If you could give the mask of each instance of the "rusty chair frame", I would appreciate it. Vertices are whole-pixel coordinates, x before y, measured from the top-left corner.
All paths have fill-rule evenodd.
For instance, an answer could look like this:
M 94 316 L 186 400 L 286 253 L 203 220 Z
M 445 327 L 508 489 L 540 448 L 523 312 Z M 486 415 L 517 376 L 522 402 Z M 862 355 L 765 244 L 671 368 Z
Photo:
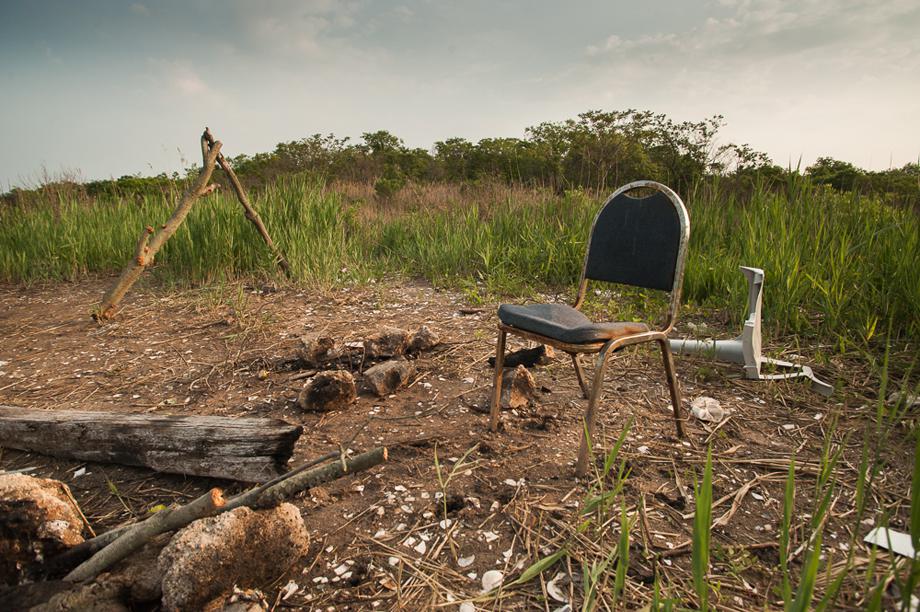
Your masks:
M 588 471 L 590 450 L 595 428 L 597 407 L 601 398 L 605 372 L 609 358 L 616 351 L 626 346 L 649 342 L 657 342 L 661 351 L 664 369 L 670 393 L 676 430 L 679 437 L 684 435 L 680 410 L 680 392 L 668 337 L 676 322 L 686 260 L 690 226 L 687 211 L 680 197 L 668 187 L 657 182 L 644 180 L 630 183 L 620 188 L 610 196 L 597 214 L 592 225 L 577 295 L 573 308 L 579 311 L 584 302 L 588 280 L 610 280 L 589 275 L 589 263 L 595 243 L 598 221 L 609 207 L 622 204 L 621 196 L 634 201 L 627 193 L 638 189 L 654 190 L 666 196 L 673 207 L 679 231 L 673 271 L 673 281 L 670 287 L 670 301 L 664 325 L 654 330 L 645 325 L 613 324 L 623 325 L 622 332 L 607 340 L 582 343 L 565 342 L 536 332 L 519 328 L 499 321 L 490 418 L 490 431 L 497 431 L 500 419 L 500 404 L 506 336 L 511 334 L 556 348 L 570 355 L 581 390 L 588 403 L 576 470 L 577 476 L 584 476 Z M 579 357 L 581 353 L 597 355 L 593 383 L 589 392 Z M 620 284 L 650 287 L 642 282 L 610 281 Z M 637 200 L 646 201 L 658 194 Z M 600 243 L 610 238 L 602 237 Z M 667 289 L 659 286 L 649 288 Z M 618 234 L 613 239 L 621 239 Z M 632 239 L 629 235 L 622 239 Z

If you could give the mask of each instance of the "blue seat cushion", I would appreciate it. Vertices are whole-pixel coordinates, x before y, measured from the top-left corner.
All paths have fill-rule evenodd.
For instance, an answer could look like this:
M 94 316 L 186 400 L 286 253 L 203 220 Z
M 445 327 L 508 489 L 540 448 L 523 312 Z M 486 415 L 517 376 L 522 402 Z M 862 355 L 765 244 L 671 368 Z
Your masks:
M 624 322 L 594 323 L 580 311 L 568 305 L 549 303 L 545 304 L 515 305 L 504 304 L 499 307 L 498 314 L 499 319 L 503 324 L 571 344 L 586 344 L 602 342 L 628 335 L 650 331 L 648 326 L 642 323 Z

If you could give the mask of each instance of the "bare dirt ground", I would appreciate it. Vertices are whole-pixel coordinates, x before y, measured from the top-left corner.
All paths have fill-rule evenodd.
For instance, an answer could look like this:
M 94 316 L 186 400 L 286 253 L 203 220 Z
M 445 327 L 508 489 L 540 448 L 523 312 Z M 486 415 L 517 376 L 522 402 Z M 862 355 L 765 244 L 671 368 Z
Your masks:
M 0 404 L 59 409 L 276 417 L 305 426 L 291 466 L 333 450 L 346 440 L 355 451 L 386 444 L 391 459 L 379 468 L 313 490 L 297 500 L 314 542 L 305 562 L 290 568 L 279 558 L 277 580 L 261 587 L 274 606 L 313 609 L 426 609 L 479 596 L 485 571 L 502 570 L 507 582 L 540 557 L 568 542 L 572 556 L 540 577 L 475 605 L 487 609 L 559 609 L 565 598 L 581 606 L 580 561 L 602 561 L 619 537 L 620 502 L 578 534 L 579 511 L 592 484 L 573 477 L 584 405 L 569 362 L 562 358 L 532 371 L 542 391 L 537 406 L 505 415 L 503 431 L 490 434 L 486 416 L 473 407 L 485 405 L 492 378 L 486 359 L 495 351 L 495 304 L 464 316 L 465 298 L 421 284 L 385 284 L 326 292 L 237 286 L 180 292 L 146 287 L 135 289 L 115 321 L 101 326 L 88 317 L 107 282 L 90 282 L 0 289 Z M 686 440 L 676 439 L 658 354 L 641 348 L 618 355 L 610 366 L 599 426 L 599 446 L 607 450 L 631 421 L 621 454 L 629 471 L 623 494 L 634 526 L 625 598 L 629 608 L 648 603 L 655 573 L 671 597 L 691 597 L 690 548 L 694 477 L 701 475 L 708 442 L 713 446 L 715 517 L 725 523 L 713 529 L 713 602 L 725 609 L 777 607 L 777 544 L 788 459 L 795 453 L 798 478 L 796 525 L 807 523 L 823 440 L 832 419 L 840 418 L 834 439 L 845 447 L 833 512 L 825 539 L 825 553 L 843 559 L 850 539 L 852 503 L 862 431 L 874 409 L 866 376 L 842 361 L 818 372 L 844 389 L 829 400 L 811 393 L 804 384 L 741 381 L 733 371 L 697 358 L 676 357 L 686 407 L 701 394 L 719 399 L 732 415 L 716 428 L 688 417 Z M 389 324 L 411 330 L 425 324 L 440 334 L 443 344 L 417 359 L 418 374 L 409 388 L 383 399 L 363 394 L 347 411 L 304 414 L 293 401 L 304 382 L 292 367 L 299 335 L 320 331 L 346 343 Z M 153 506 L 191 500 L 215 484 L 213 480 L 159 474 L 149 470 L 77 462 L 1 449 L 0 470 L 34 468 L 30 473 L 67 482 L 96 533 L 145 515 Z M 893 446 L 867 518 L 889 513 L 893 527 L 905 526 L 911 447 Z M 837 605 L 859 608 L 865 587 L 847 585 Z M 224 482 L 230 494 L 242 489 L 237 483 Z M 857 546 L 873 521 L 861 525 Z M 546 580 L 562 574 L 547 591 Z

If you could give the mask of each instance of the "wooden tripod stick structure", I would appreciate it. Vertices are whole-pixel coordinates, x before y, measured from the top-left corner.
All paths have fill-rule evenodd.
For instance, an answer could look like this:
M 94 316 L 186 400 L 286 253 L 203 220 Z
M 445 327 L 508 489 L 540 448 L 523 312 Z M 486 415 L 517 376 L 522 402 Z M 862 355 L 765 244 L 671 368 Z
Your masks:
M 116 283 L 104 296 L 102 301 L 93 314 L 94 319 L 103 320 L 112 318 L 117 306 L 166 242 L 178 229 L 188 214 L 195 201 L 200 197 L 208 194 L 216 189 L 216 185 L 209 184 L 222 145 L 219 141 L 210 146 L 202 170 L 193 184 L 183 195 L 179 204 L 168 221 L 158 231 L 149 225 L 145 228 L 137 244 L 134 258 L 124 270 Z M 202 147 L 207 140 L 202 134 Z
M 272 253 L 276 262 L 287 278 L 291 278 L 291 270 L 289 264 L 283 254 L 274 243 L 259 215 L 250 202 L 242 185 L 234 171 L 222 153 L 218 153 L 217 163 L 226 175 L 240 203 L 244 209 L 246 218 L 254 225 L 257 231 Z M 202 139 L 202 146 L 203 160 L 207 159 L 209 151 L 217 142 L 212 135 L 210 131 L 206 126 Z
M 151 225 L 145 228 L 136 246 L 134 258 L 125 269 L 115 284 L 104 296 L 102 301 L 93 314 L 93 319 L 104 320 L 112 318 L 119 303 L 142 274 L 146 267 L 152 263 L 156 255 L 163 245 L 179 228 L 197 199 L 214 191 L 218 187 L 209 183 L 217 164 L 226 174 L 237 196 L 245 211 L 245 215 L 254 225 L 274 256 L 276 261 L 287 277 L 291 278 L 291 271 L 288 262 L 272 240 L 260 217 L 251 204 L 237 176 L 221 152 L 222 142 L 215 140 L 207 127 L 201 137 L 203 164 L 202 170 L 193 184 L 183 195 L 177 207 L 168 221 L 157 231 Z

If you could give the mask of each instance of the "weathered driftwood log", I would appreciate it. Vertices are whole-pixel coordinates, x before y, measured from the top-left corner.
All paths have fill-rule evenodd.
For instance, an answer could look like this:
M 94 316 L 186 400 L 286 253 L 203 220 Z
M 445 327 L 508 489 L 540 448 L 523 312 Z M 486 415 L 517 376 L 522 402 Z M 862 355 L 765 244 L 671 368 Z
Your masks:
M 306 470 L 299 468 L 292 471 L 288 477 L 281 477 L 262 486 L 254 488 L 235 497 L 217 507 L 214 513 L 218 514 L 242 507 L 261 508 L 273 507 L 304 490 L 375 466 L 387 460 L 387 448 L 380 447 L 359 455 Z M 212 495 L 215 490 L 185 506 L 164 512 L 169 512 L 153 527 L 148 525 L 158 514 L 142 522 L 107 532 L 74 547 L 52 562 L 59 567 L 86 557 L 87 551 L 98 552 L 79 567 L 92 563 L 89 567 L 99 573 L 124 556 L 115 558 L 106 551 L 121 541 L 119 548 L 122 552 L 128 548 L 127 543 L 132 544 L 128 553 L 141 547 L 152 537 L 165 531 L 179 529 L 197 518 L 196 511 L 188 510 L 189 506 L 198 505 L 198 511 L 207 504 L 205 497 Z M 86 580 L 96 575 L 87 575 L 85 570 L 72 579 L 75 569 L 67 578 L 73 580 Z M 93 562 L 101 556 L 107 563 Z M 147 534 L 143 538 L 137 534 Z
M 162 533 L 180 528 L 195 520 L 215 514 L 226 504 L 220 489 L 214 488 L 192 502 L 178 508 L 162 510 L 133 529 L 124 533 L 113 542 L 67 575 L 64 580 L 78 582 L 92 578 L 141 547 L 151 538 Z
M 147 467 L 164 472 L 233 479 L 248 482 L 264 482 L 282 474 L 303 428 L 278 419 L 199 416 L 126 415 L 103 412 L 43 410 L 0 405 L 0 446 L 61 457 Z
M 194 183 L 184 194 L 169 220 L 157 231 L 148 225 L 144 230 L 137 245 L 135 257 L 125 269 L 116 283 L 105 295 L 93 315 L 98 320 L 108 319 L 112 317 L 117 306 L 146 268 L 154 259 L 159 250 L 181 225 L 198 198 L 214 190 L 214 186 L 208 185 L 215 167 L 216 160 L 220 154 L 221 142 L 215 142 L 210 147 L 202 169 Z
M 292 276 L 290 266 L 280 249 L 275 245 L 258 213 L 252 205 L 239 179 L 222 153 L 217 153 L 217 163 L 225 173 L 239 201 L 244 209 L 246 218 L 253 224 L 273 255 L 277 263 L 288 278 Z M 203 156 L 205 160 L 213 147 L 219 147 L 220 143 L 215 139 L 206 126 L 202 140 Z

